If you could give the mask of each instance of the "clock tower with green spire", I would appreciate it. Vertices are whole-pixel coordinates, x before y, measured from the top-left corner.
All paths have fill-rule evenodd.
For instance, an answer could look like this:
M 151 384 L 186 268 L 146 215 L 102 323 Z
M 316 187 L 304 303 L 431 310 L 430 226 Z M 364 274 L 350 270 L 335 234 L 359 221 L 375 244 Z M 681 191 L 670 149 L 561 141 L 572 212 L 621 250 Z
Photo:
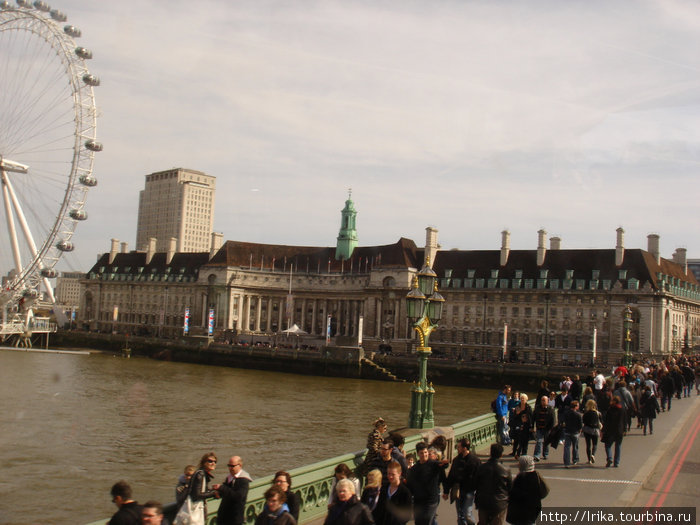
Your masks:
M 348 199 L 346 200 L 344 209 L 341 212 L 341 225 L 337 239 L 337 243 L 335 257 L 336 260 L 349 260 L 354 250 L 358 245 L 358 240 L 356 226 L 356 218 L 357 212 L 354 207 L 354 203 L 351 199 L 351 189 L 349 189 Z

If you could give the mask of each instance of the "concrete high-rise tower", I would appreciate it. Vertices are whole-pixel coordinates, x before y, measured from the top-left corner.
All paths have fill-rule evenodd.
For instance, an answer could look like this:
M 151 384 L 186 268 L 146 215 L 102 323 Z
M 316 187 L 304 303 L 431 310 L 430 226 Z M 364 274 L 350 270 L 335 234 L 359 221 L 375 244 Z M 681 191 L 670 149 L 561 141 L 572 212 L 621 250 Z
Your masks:
M 214 213 L 216 178 L 199 171 L 177 168 L 153 173 L 146 175 L 145 189 L 140 192 L 136 244 L 137 251 L 147 251 L 150 237 L 156 239 L 155 251 L 167 251 L 171 238 L 176 239 L 176 252 L 208 252 L 210 248 Z

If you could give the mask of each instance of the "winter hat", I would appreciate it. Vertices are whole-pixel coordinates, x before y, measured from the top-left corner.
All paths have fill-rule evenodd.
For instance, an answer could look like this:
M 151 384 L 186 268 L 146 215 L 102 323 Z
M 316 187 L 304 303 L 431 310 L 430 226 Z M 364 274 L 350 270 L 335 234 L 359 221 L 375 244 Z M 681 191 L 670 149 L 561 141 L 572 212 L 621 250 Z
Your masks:
M 520 472 L 534 472 L 535 470 L 534 460 L 532 456 L 524 455 L 519 457 L 519 466 Z

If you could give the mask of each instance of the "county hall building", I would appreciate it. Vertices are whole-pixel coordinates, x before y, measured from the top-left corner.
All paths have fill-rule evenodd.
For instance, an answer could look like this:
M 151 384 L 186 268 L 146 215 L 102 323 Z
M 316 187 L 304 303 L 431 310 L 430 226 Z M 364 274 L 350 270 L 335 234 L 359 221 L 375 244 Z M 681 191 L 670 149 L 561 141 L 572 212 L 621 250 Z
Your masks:
M 415 346 L 414 332 L 406 315 L 405 297 L 415 276 L 428 259 L 439 278 L 439 290 L 446 300 L 442 318 L 430 341 L 434 355 L 463 360 L 497 360 L 503 355 L 523 362 L 589 363 L 595 347 L 599 359 L 616 360 L 625 348 L 627 315 L 630 337 L 629 346 L 634 355 L 679 353 L 700 344 L 700 284 L 688 267 L 685 249 L 677 249 L 670 260 L 659 255 L 659 235 L 649 235 L 647 249 L 625 248 L 623 228 L 618 228 L 614 247 L 598 249 L 562 250 L 560 240 L 540 231 L 533 250 L 510 250 L 510 232 L 502 232 L 500 250 L 439 250 L 437 229 L 427 228 L 423 247 L 406 238 L 382 246 L 359 246 L 354 203 L 349 196 L 341 213 L 341 225 L 335 247 L 286 246 L 222 240 L 222 234 L 210 233 L 210 251 L 177 251 L 180 241 L 168 238 L 166 250 L 155 250 L 161 243 L 151 238 L 144 249 L 129 252 L 126 244 L 113 239 L 110 251 L 101 255 L 81 282 L 80 324 L 86 329 L 176 338 L 183 336 L 186 323 L 188 335 L 206 335 L 211 322 L 215 339 L 274 341 L 274 335 L 295 325 L 310 335 L 303 338 L 323 344 L 329 326 L 333 344 L 354 345 L 360 339 L 365 350 L 391 347 L 394 354 L 411 353 Z

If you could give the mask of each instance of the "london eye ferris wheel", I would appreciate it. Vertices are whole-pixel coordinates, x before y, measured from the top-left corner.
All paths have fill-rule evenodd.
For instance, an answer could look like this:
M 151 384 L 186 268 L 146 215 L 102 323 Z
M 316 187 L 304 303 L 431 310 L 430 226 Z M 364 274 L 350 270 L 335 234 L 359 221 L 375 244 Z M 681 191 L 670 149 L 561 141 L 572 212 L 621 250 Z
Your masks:
M 0 291 L 0 324 L 22 304 L 37 297 L 43 287 L 50 302 L 54 300 L 49 280 L 57 275 L 55 267 L 63 253 L 74 250 L 72 239 L 76 224 L 88 218 L 85 206 L 88 189 L 98 184 L 92 173 L 95 153 L 102 150 L 102 144 L 97 141 L 96 130 L 97 113 L 93 89 L 99 85 L 99 79 L 89 72 L 87 62 L 93 57 L 90 50 L 75 43 L 82 31 L 67 23 L 66 15 L 41 1 L 16 0 L 16 5 L 5 1 L 0 2 L 0 175 L 1 179 L 0 216 L 0 275 L 3 279 Z

